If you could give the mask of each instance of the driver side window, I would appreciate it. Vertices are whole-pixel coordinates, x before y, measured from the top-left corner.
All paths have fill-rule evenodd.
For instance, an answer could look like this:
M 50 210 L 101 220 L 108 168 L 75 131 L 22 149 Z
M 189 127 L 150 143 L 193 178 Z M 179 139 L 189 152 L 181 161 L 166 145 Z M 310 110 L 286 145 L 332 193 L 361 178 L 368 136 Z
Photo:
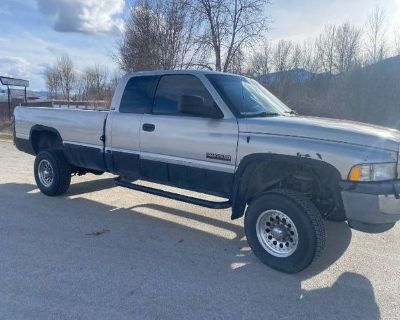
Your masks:
M 203 106 L 208 107 L 214 106 L 214 101 L 210 94 L 199 79 L 192 75 L 166 75 L 161 77 L 157 89 L 154 100 L 153 109 L 153 114 L 169 114 L 173 115 L 182 114 L 180 111 L 179 105 L 183 98 L 189 96 L 198 98 L 199 100 L 203 102 Z

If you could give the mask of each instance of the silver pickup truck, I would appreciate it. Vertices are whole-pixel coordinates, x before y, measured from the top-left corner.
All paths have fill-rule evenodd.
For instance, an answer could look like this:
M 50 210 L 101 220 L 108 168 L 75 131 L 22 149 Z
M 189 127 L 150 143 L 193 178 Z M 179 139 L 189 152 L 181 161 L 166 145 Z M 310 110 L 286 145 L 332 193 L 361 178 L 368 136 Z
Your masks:
M 73 174 L 110 172 L 118 176 L 114 182 L 120 186 L 202 206 L 218 209 L 232 207 L 232 220 L 244 216 L 244 227 L 248 243 L 257 257 L 268 266 L 287 273 L 299 272 L 308 266 L 323 249 L 325 241 L 324 219 L 346 220 L 350 227 L 367 232 L 382 232 L 392 227 L 400 218 L 400 175 L 399 157 L 400 131 L 348 121 L 299 116 L 255 81 L 242 76 L 212 72 L 192 71 L 158 71 L 129 74 L 122 78 L 114 95 L 109 112 L 66 108 L 44 108 L 18 107 L 15 111 L 15 143 L 18 149 L 36 156 L 34 173 L 38 188 L 46 195 L 54 196 L 66 193 Z M 209 201 L 210 197 L 194 197 L 137 184 L 135 180 L 144 180 L 220 197 L 222 201 Z

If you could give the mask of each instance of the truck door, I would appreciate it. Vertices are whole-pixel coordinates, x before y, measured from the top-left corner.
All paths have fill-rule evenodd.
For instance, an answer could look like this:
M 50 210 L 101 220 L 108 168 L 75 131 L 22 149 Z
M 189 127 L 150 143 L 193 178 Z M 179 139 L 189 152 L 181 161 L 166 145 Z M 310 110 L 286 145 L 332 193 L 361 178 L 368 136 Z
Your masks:
M 119 106 L 112 106 L 118 110 L 110 113 L 107 121 L 106 144 L 106 161 L 111 172 L 128 177 L 136 178 L 139 174 L 140 140 L 142 116 L 146 110 L 150 110 L 152 103 L 156 84 L 159 76 L 135 76 L 127 80 L 126 85 L 121 97 Z
M 151 112 L 143 115 L 140 138 L 140 144 L 141 158 L 140 162 L 141 174 L 144 178 L 192 190 L 230 197 L 236 158 L 238 135 L 238 127 L 237 120 L 231 115 L 224 114 L 219 107 L 206 87 L 204 81 L 193 75 L 185 74 L 161 75 L 155 94 Z M 200 112 L 195 115 L 182 112 L 182 101 L 189 101 L 189 103 L 197 103 L 206 109 L 215 108 L 221 114 L 221 118 L 210 117 Z

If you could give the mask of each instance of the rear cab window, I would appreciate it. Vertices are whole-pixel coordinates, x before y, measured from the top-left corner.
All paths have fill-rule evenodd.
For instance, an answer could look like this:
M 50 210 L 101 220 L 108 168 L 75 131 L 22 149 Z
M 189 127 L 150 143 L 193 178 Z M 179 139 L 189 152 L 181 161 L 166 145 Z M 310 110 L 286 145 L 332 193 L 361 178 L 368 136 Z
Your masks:
M 153 101 L 154 92 L 156 87 L 159 76 L 137 76 L 131 78 L 127 83 L 120 102 L 119 112 L 124 113 L 136 113 L 141 114 L 145 112 L 151 108 Z

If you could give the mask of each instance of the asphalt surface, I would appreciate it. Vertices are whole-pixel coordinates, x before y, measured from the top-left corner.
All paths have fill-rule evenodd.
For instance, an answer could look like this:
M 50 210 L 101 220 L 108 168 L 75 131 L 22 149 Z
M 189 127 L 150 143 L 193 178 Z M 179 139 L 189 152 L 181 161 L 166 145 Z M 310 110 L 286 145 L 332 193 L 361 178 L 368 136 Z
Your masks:
M 0 142 L 0 319 L 272 319 L 400 319 L 400 225 L 383 234 L 372 235 L 350 230 L 345 223 L 327 223 L 328 241 L 324 255 L 305 271 L 295 275 L 287 275 L 274 271 L 260 263 L 249 249 L 242 229 L 243 219 L 231 222 L 228 210 L 211 210 L 113 186 L 111 175 L 74 177 L 69 191 L 65 196 L 54 198 L 43 196 L 35 186 L 32 169 L 34 158 L 18 151 L 8 142 Z

